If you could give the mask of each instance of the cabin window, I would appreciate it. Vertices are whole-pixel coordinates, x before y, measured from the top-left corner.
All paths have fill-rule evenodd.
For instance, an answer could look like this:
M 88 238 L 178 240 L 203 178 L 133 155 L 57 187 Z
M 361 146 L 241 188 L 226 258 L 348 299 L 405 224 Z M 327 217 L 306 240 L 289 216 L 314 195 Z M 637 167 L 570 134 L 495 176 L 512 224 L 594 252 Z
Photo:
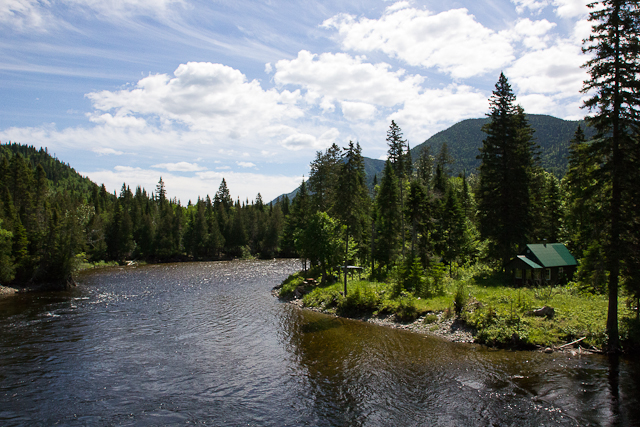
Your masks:
M 551 269 L 549 268 L 547 269 L 546 270 L 546 280 L 549 281 L 551 280 Z
M 532 270 L 527 269 L 526 272 L 526 279 L 531 279 L 532 276 L 531 271 Z
M 538 270 L 534 270 L 534 277 L 536 280 L 540 280 L 541 276 L 540 274 L 540 270 L 536 269 Z
M 563 272 L 563 267 L 559 267 L 559 271 L 558 269 L 559 275 L 561 275 L 565 272 Z
M 515 278 L 518 279 L 522 279 L 522 270 L 517 268 L 515 270 Z

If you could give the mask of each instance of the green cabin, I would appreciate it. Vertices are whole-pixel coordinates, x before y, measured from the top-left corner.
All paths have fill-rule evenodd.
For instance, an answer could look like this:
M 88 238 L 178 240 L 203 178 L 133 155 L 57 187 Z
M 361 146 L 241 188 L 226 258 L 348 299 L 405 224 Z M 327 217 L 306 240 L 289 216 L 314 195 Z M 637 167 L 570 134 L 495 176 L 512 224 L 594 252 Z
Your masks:
M 577 261 L 563 243 L 552 243 L 550 244 L 527 244 L 524 250 L 509 262 L 506 266 L 507 271 L 511 271 L 512 277 L 515 285 L 532 285 L 555 284 L 571 279 L 577 267 Z

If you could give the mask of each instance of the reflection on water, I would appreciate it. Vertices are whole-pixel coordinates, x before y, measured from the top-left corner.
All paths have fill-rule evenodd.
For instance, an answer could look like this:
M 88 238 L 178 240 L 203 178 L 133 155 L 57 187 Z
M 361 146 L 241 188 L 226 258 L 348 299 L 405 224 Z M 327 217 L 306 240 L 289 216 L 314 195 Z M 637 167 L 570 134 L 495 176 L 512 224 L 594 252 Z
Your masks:
M 211 425 L 513 425 L 635 425 L 640 423 L 638 367 L 625 360 L 489 350 L 478 346 L 454 344 L 437 339 L 304 310 L 276 301 L 269 290 L 300 265 L 293 260 L 155 265 L 131 269 L 115 268 L 83 274 L 79 288 L 66 293 L 21 295 L 0 300 L 0 425 L 64 424 L 69 425 L 160 425 L 195 423 Z

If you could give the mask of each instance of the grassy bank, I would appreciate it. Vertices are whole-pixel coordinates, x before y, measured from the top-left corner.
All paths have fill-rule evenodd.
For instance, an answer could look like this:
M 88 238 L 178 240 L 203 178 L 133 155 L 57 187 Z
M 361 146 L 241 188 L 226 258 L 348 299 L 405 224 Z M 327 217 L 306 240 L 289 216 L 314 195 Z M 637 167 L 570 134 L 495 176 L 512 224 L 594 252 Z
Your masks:
M 556 347 L 584 337 L 580 344 L 585 348 L 602 349 L 606 341 L 605 327 L 607 312 L 607 296 L 584 293 L 574 284 L 553 287 L 521 288 L 505 285 L 505 278 L 478 267 L 458 270 L 455 279 L 446 278 L 439 294 L 428 298 L 417 298 L 411 293 L 404 291 L 392 280 L 386 283 L 352 279 L 348 280 L 348 291 L 346 299 L 342 294 L 344 283 L 321 285 L 306 282 L 304 278 L 313 277 L 310 272 L 294 274 L 285 281 L 279 291 L 280 298 L 289 299 L 302 299 L 302 305 L 347 317 L 376 316 L 394 315 L 397 322 L 411 322 L 421 316 L 425 322 L 434 322 L 454 316 L 476 330 L 476 342 L 493 346 L 519 348 Z M 622 341 L 628 351 L 636 347 L 640 339 L 640 326 L 635 313 L 628 305 L 625 297 L 621 295 L 619 303 L 620 329 Z M 538 316 L 533 312 L 543 307 L 553 307 L 553 316 Z

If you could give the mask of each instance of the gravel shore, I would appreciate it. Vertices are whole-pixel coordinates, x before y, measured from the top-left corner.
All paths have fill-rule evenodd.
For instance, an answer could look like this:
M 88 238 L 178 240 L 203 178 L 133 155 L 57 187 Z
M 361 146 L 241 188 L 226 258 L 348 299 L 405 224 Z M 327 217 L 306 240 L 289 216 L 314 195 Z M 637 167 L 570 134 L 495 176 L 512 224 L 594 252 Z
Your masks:
M 17 290 L 13 288 L 7 287 L 0 285 L 0 296 L 5 296 L 12 295 L 18 292 L 17 291 Z
M 453 342 L 468 343 L 474 343 L 475 330 L 471 328 L 458 319 L 453 317 L 446 318 L 443 313 L 429 313 L 425 316 L 422 316 L 410 323 L 405 323 L 397 322 L 393 315 L 386 315 L 379 317 L 350 317 L 353 319 L 367 322 L 382 326 L 398 329 L 402 329 L 426 335 L 437 336 Z M 309 307 L 303 307 L 303 303 L 302 299 L 294 299 L 289 301 L 283 300 L 301 308 L 319 312 L 338 317 L 333 313 L 317 308 Z M 431 322 L 425 323 L 426 316 L 430 317 Z M 274 296 L 278 296 L 277 291 L 274 291 Z M 435 315 L 437 319 L 432 318 Z

